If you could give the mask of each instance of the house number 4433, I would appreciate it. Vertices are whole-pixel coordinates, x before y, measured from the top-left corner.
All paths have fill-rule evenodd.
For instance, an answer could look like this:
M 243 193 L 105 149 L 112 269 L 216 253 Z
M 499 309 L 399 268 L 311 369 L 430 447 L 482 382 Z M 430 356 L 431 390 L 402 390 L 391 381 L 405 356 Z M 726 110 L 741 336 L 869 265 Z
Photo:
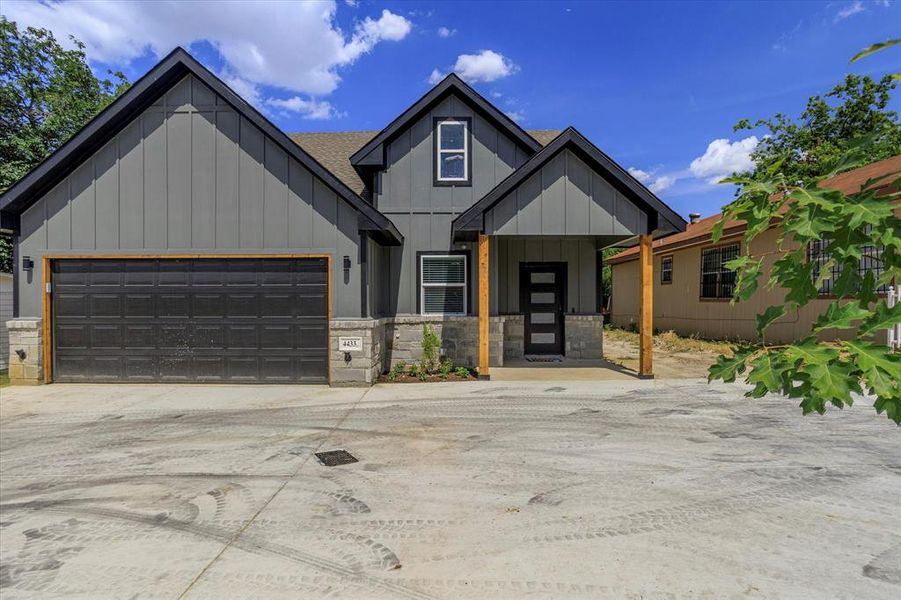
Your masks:
M 346 352 L 351 352 L 360 351 L 362 348 L 362 337 L 339 337 L 339 351 Z

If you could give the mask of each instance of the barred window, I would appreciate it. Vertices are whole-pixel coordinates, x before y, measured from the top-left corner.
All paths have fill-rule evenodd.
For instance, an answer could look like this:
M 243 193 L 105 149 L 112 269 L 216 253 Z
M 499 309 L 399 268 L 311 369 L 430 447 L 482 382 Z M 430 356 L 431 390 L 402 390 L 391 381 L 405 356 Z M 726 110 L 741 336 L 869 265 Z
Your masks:
M 467 314 L 467 263 L 465 255 L 421 255 L 420 260 L 421 314 Z
M 736 273 L 726 268 L 725 263 L 738 257 L 739 251 L 739 244 L 734 244 L 706 249 L 702 251 L 701 270 L 701 298 L 718 299 L 727 299 L 732 297 L 736 278 Z
M 876 278 L 881 276 L 884 270 L 883 255 L 883 246 L 863 246 L 862 251 L 862 256 L 859 261 L 857 272 L 862 277 L 870 270 Z M 814 263 L 812 278 L 814 282 L 819 278 L 822 269 L 830 259 L 832 255 L 827 251 L 828 242 L 821 240 L 817 240 L 809 243 L 807 253 L 808 261 Z M 841 265 L 833 264 L 830 268 L 829 276 L 824 279 L 818 288 L 819 296 L 833 295 L 835 282 L 841 274 Z M 888 288 L 887 284 L 877 287 L 877 292 L 886 293 Z
M 673 280 L 673 256 L 666 256 L 661 259 L 661 284 L 671 284 Z

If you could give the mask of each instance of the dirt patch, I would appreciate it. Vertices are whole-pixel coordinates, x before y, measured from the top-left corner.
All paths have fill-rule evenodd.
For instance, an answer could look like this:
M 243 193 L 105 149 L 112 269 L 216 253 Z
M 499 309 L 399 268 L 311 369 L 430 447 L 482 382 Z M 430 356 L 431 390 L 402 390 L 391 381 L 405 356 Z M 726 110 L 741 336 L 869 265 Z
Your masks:
M 653 336 L 653 367 L 656 378 L 706 378 L 708 367 L 716 362 L 716 357 L 721 354 L 732 356 L 734 345 L 727 342 L 705 340 L 679 336 L 670 330 Z M 604 358 L 625 368 L 637 371 L 639 354 L 639 334 L 621 329 L 604 328 Z

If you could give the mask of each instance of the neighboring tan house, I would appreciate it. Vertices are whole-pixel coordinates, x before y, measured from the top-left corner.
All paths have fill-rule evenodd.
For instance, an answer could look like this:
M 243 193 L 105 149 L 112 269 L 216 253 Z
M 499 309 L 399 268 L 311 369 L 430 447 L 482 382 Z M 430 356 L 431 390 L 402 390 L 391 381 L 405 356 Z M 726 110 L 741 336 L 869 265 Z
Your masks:
M 533 354 L 601 358 L 600 249 L 683 231 L 686 221 L 575 130 L 527 132 L 456 76 L 449 75 L 379 132 L 286 135 L 181 48 L 172 52 L 63 146 L 0 197 L 2 228 L 13 233 L 15 292 L 10 334 L 11 376 L 17 382 L 150 381 L 370 383 L 394 362 L 417 359 L 424 322 L 437 327 L 444 353 L 457 364 L 477 367 L 484 378 L 492 366 Z
M 723 266 L 725 262 L 743 253 L 745 221 L 730 221 L 725 224 L 723 238 L 714 245 L 711 240 L 711 228 L 722 216 L 718 214 L 701 219 L 695 214 L 685 231 L 653 242 L 653 270 L 655 274 L 653 296 L 654 327 L 660 330 L 672 330 L 682 335 L 694 335 L 711 339 L 756 340 L 755 316 L 771 305 L 782 303 L 786 291 L 780 288 L 770 290 L 762 285 L 749 301 L 730 304 L 735 275 Z M 614 326 L 629 327 L 638 320 L 638 249 L 630 249 L 606 260 L 612 270 L 612 300 L 610 308 L 610 321 Z M 836 271 L 820 287 L 820 298 L 774 322 L 767 330 L 767 340 L 774 342 L 792 341 L 808 335 L 815 320 L 835 297 L 830 296 Z M 901 155 L 838 175 L 822 182 L 821 186 L 839 190 L 848 195 L 856 193 L 870 179 L 886 176 L 878 185 L 889 186 L 901 172 Z M 751 255 L 764 256 L 764 276 L 783 252 L 796 249 L 798 244 L 786 239 L 781 252 L 775 247 L 780 230 L 772 227 L 752 241 Z M 861 258 L 860 269 L 882 273 L 879 249 Z M 808 250 L 809 259 L 825 263 L 828 258 L 815 243 Z M 836 337 L 853 335 L 853 329 L 835 333 Z

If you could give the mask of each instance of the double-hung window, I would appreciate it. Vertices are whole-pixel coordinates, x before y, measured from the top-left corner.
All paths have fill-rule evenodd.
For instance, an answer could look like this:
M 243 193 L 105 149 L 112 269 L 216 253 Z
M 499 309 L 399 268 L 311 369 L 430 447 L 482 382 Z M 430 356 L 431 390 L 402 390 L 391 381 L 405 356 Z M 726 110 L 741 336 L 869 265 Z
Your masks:
M 442 255 L 422 254 L 420 258 L 420 302 L 422 314 L 464 315 L 467 311 L 467 256 L 463 254 Z
M 435 142 L 435 177 L 437 184 L 464 185 L 470 182 L 470 168 L 469 151 L 470 140 L 469 131 L 470 123 L 469 119 L 458 118 L 436 119 Z
M 739 253 L 739 244 L 731 244 L 702 250 L 701 271 L 701 292 L 700 297 L 707 299 L 728 299 L 732 297 L 737 273 L 726 268 L 725 263 L 738 257 Z
M 673 280 L 673 256 L 666 256 L 661 258 L 661 266 L 660 270 L 661 276 L 661 284 L 671 284 Z

